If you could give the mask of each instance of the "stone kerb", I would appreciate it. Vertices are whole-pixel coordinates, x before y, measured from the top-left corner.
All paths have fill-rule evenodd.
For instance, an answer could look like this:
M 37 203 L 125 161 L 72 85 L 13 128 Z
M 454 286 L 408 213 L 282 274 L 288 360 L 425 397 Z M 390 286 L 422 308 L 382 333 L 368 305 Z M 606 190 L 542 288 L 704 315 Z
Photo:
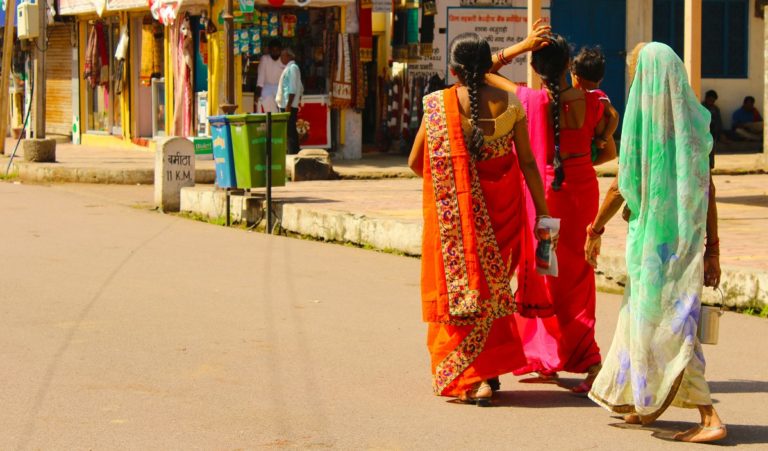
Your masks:
M 186 138 L 177 137 L 165 138 L 158 143 L 155 159 L 154 188 L 154 198 L 156 206 L 163 212 L 176 212 L 180 210 L 181 188 L 195 186 L 195 161 L 194 144 Z

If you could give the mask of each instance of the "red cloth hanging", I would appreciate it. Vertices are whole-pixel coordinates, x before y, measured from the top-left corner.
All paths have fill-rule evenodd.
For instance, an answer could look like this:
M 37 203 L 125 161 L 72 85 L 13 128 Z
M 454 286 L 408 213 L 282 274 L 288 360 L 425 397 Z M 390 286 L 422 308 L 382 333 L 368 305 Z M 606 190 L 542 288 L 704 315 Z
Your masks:
M 359 39 L 360 55 L 360 62 L 371 62 L 373 59 L 373 46 L 372 23 L 372 0 L 358 0 Z

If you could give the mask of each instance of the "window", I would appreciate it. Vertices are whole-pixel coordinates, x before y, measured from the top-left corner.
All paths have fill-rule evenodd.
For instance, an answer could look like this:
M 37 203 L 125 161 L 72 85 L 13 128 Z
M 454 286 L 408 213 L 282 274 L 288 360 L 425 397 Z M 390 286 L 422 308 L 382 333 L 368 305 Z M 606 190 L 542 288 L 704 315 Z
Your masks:
M 702 78 L 746 78 L 748 69 L 748 50 L 749 0 L 702 0 Z M 664 42 L 674 49 L 682 59 L 683 54 L 684 8 L 684 0 L 654 0 L 653 36 L 654 41 Z

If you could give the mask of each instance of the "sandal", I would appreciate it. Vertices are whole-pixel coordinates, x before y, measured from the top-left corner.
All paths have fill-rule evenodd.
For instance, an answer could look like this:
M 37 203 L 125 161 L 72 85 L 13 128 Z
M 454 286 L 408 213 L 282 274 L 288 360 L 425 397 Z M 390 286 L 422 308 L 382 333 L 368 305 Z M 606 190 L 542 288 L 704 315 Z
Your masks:
M 458 398 L 460 402 L 467 404 L 474 404 L 480 407 L 486 407 L 490 406 L 493 394 L 493 390 L 487 381 L 482 381 L 474 386 L 472 389 L 466 391 Z
M 716 427 L 707 427 L 700 424 L 686 431 L 677 433 L 673 438 L 677 441 L 692 443 L 706 443 L 720 440 L 727 437 L 727 427 L 723 424 Z M 704 434 L 704 436 L 700 438 L 700 432 L 705 432 L 710 434 Z
M 585 394 L 592 390 L 592 386 L 600 371 L 602 367 L 601 363 L 592 366 L 588 369 L 587 376 L 584 381 L 575 387 L 572 388 L 571 391 L 578 394 Z

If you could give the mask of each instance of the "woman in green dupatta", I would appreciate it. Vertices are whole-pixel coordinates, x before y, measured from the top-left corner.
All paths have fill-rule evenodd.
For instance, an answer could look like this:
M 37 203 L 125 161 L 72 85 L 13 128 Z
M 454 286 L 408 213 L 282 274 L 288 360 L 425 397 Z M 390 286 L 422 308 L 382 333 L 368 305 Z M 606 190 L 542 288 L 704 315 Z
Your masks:
M 619 174 L 592 225 L 588 228 L 587 259 L 595 266 L 604 226 L 626 200 L 629 218 L 626 254 L 628 281 L 613 343 L 589 395 L 591 399 L 611 411 L 622 414 L 628 423 L 649 424 L 658 418 L 669 405 L 700 409 L 701 424 L 675 436 L 676 441 L 707 442 L 725 438 L 726 429 L 713 407 L 708 385 L 704 378 L 705 362 L 697 332 L 703 285 L 717 287 L 720 278 L 717 215 L 708 159 L 713 143 L 709 131 L 710 114 L 698 101 L 690 85 L 682 62 L 670 47 L 657 42 L 637 47 L 636 71 L 631 87 L 622 131 Z

